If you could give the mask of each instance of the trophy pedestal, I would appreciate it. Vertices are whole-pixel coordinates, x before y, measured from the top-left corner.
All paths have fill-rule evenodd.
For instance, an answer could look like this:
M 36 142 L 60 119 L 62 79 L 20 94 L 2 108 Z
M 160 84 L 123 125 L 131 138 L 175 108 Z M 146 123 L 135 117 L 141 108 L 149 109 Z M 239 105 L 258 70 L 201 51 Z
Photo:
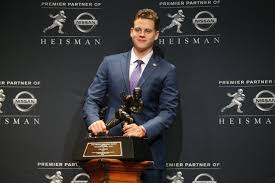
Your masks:
M 141 183 L 140 176 L 143 170 L 147 167 L 151 165 L 152 165 L 152 161 L 143 161 L 139 162 L 129 161 L 122 161 L 117 159 L 113 159 L 101 158 L 99 159 L 93 159 L 89 161 L 86 162 L 82 165 L 84 170 L 90 175 L 90 183 Z
M 151 152 L 149 147 L 145 140 L 140 138 L 132 137 L 123 137 L 119 136 L 115 137 L 109 137 L 90 137 L 85 139 L 84 143 L 81 144 L 81 146 L 76 153 L 74 159 L 78 161 L 83 168 L 90 176 L 90 183 L 140 183 L 140 176 L 143 170 L 147 167 L 153 164 Z

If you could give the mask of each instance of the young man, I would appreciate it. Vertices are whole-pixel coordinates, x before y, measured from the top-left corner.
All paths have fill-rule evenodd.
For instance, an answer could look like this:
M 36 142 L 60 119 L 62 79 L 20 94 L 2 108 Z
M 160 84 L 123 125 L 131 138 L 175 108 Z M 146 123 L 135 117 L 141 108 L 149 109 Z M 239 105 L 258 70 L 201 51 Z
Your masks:
M 176 84 L 176 75 L 175 66 L 154 54 L 153 49 L 154 41 L 158 39 L 159 35 L 159 18 L 156 12 L 150 9 L 144 9 L 138 11 L 133 22 L 133 26 L 130 30 L 130 35 L 132 39 L 133 47 L 129 52 L 113 55 L 105 57 L 103 61 L 99 67 L 95 78 L 88 90 L 87 97 L 84 106 L 84 117 L 89 130 L 96 134 L 106 131 L 105 122 L 99 119 L 99 110 L 105 96 L 108 95 L 108 109 L 105 117 L 105 121 L 110 121 L 121 104 L 120 93 L 125 92 L 131 95 L 134 87 L 140 87 L 142 91 L 142 99 L 144 103 L 144 108 L 142 113 L 138 115 L 133 115 L 136 123 L 130 124 L 125 123 L 124 126 L 118 125 L 110 129 L 106 134 L 112 136 L 117 136 L 121 135 L 126 136 L 144 137 L 148 138 L 154 161 L 154 165 L 143 173 L 141 177 L 144 183 L 158 183 L 162 182 L 162 172 L 165 167 L 165 163 L 163 137 L 163 131 L 169 127 L 175 118 L 176 114 L 176 108 L 178 104 L 178 92 Z

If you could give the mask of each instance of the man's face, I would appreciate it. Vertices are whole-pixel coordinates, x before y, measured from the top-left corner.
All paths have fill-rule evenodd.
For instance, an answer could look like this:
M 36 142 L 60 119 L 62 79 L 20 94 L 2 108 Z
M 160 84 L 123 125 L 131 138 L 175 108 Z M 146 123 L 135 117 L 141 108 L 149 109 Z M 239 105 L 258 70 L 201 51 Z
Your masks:
M 143 19 L 139 18 L 134 21 L 134 27 L 131 28 L 130 33 L 134 47 L 137 51 L 142 52 L 146 51 L 152 48 L 155 40 L 157 40 L 159 35 L 159 31 L 156 31 L 154 27 L 155 25 L 153 20 L 147 19 Z

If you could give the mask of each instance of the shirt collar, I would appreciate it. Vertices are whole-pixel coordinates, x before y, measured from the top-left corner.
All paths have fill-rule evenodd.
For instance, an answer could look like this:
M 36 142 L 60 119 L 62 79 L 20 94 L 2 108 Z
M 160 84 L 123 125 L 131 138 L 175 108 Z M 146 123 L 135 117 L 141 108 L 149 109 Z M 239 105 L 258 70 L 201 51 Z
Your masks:
M 138 58 L 133 50 L 133 49 L 132 47 L 131 54 L 130 64 L 132 64 L 137 60 L 142 60 L 143 61 L 145 65 L 149 62 L 150 59 L 153 54 L 153 50 L 152 50 L 146 55 L 142 58 Z

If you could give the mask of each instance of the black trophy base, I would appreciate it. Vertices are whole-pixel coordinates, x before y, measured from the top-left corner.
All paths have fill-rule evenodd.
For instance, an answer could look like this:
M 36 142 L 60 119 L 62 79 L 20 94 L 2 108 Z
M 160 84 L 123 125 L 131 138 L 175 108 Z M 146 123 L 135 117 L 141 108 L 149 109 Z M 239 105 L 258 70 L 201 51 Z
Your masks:
M 93 159 L 104 158 L 110 158 L 117 159 L 125 161 L 152 161 L 152 155 L 149 146 L 145 140 L 141 138 L 134 137 L 112 136 L 103 136 L 105 137 L 99 136 L 101 137 L 90 137 L 86 138 L 79 148 L 77 152 L 75 153 L 74 158 L 77 161 L 84 161 Z

